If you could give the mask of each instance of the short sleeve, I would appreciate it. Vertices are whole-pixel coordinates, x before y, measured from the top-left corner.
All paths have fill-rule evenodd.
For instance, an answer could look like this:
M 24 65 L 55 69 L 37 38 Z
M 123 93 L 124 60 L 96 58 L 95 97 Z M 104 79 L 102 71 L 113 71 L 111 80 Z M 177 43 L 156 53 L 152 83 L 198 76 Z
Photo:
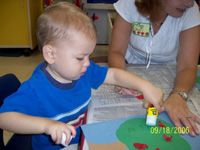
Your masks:
M 130 23 L 132 23 L 132 20 L 133 16 L 132 16 L 134 13 L 134 16 L 138 16 L 137 13 L 138 15 L 137 9 L 134 3 L 136 2 L 133 0 L 120 0 L 115 3 L 114 4 L 115 9 L 120 16 L 125 20 Z
M 184 20 L 184 22 L 182 30 L 185 30 L 196 26 L 200 24 L 200 15 L 199 8 L 196 3 L 195 1 L 193 7 L 189 8 L 186 13 L 185 13 L 183 18 Z
M 91 87 L 94 89 L 97 89 L 102 83 L 103 85 L 103 83 L 105 79 L 107 74 L 108 68 L 103 66 L 100 66 L 91 61 L 90 62 L 90 66 L 88 68 L 88 73 L 90 80 Z

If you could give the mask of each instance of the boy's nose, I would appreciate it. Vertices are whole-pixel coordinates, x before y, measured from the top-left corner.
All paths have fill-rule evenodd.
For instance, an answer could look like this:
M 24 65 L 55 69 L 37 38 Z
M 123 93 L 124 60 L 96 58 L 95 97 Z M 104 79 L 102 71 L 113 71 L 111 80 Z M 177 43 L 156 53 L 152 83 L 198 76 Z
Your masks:
M 87 67 L 90 65 L 89 57 L 88 59 L 87 57 L 84 63 L 84 66 Z

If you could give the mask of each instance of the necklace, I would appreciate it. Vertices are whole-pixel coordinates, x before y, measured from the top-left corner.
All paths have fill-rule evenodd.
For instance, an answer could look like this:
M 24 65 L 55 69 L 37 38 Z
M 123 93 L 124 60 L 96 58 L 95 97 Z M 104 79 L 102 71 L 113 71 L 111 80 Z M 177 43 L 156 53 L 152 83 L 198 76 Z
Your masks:
M 152 23 L 155 24 L 157 27 L 162 26 L 163 22 L 161 23 Z
M 162 22 L 160 23 L 153 22 L 151 23 L 158 27 L 162 26 L 163 23 L 166 19 L 168 15 L 167 14 L 164 18 L 163 16 L 163 19 L 161 19 L 158 21 L 156 22 Z

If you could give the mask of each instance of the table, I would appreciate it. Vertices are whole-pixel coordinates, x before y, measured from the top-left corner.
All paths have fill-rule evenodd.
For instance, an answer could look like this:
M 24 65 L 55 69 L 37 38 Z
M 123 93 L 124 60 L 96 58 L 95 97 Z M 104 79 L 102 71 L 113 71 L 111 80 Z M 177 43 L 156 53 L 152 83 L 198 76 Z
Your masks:
M 92 100 L 90 104 L 88 109 L 87 120 L 87 124 L 116 119 L 129 117 L 134 116 L 142 115 L 146 114 L 146 110 L 142 106 L 142 101 L 139 101 L 137 98 L 129 96 L 124 96 L 120 95 L 114 91 L 114 86 L 103 84 L 99 89 L 95 90 L 92 91 Z M 175 84 L 173 84 L 176 73 L 176 65 L 151 65 L 147 70 L 145 65 L 129 65 L 131 64 L 127 65 L 127 71 L 128 71 L 145 79 L 153 83 L 154 85 L 163 90 L 164 94 L 164 99 L 165 101 L 172 90 L 174 85 Z M 200 93 L 197 87 L 194 87 L 190 93 L 189 96 L 187 103 L 189 107 L 194 113 L 200 117 Z M 87 143 L 86 145 L 84 141 L 83 150 L 87 150 L 88 148 Z M 107 64 L 101 64 L 99 65 L 107 66 Z

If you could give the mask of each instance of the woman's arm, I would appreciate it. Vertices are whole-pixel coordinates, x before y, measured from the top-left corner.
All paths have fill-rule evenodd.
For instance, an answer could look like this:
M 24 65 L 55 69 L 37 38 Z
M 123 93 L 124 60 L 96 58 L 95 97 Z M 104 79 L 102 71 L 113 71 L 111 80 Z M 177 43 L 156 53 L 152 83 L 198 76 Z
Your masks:
M 125 56 L 129 41 L 130 41 L 130 37 L 132 28 L 132 24 L 124 20 L 121 16 L 117 14 L 116 17 L 114 24 L 114 26 L 112 32 L 111 42 L 108 55 L 108 63 L 109 67 L 111 67 L 123 69 L 125 70 L 126 66 L 125 61 Z
M 179 90 L 184 91 L 188 94 L 194 85 L 196 80 L 197 69 L 197 65 L 199 56 L 200 46 L 200 26 L 198 26 L 181 32 L 180 37 L 180 48 L 178 56 L 178 61 L 177 72 L 176 77 L 174 83 L 174 90 Z M 175 126 L 179 127 L 180 126 L 181 128 L 181 122 L 190 129 L 190 135 L 194 135 L 199 133 L 195 123 L 196 122 L 200 123 L 200 119 L 191 112 L 188 107 L 185 100 L 182 99 L 182 97 L 175 93 L 174 93 L 169 96 L 169 97 L 165 103 L 165 107 L 167 112 Z M 185 117 L 192 114 L 193 118 L 187 118 Z
M 197 67 L 200 49 L 200 26 L 198 26 L 181 32 L 180 37 L 180 49 L 178 55 L 178 60 L 177 65 L 178 63 L 177 70 L 177 74 L 175 80 L 175 84 L 174 89 L 182 90 L 188 93 L 192 88 L 194 85 L 196 81 Z

